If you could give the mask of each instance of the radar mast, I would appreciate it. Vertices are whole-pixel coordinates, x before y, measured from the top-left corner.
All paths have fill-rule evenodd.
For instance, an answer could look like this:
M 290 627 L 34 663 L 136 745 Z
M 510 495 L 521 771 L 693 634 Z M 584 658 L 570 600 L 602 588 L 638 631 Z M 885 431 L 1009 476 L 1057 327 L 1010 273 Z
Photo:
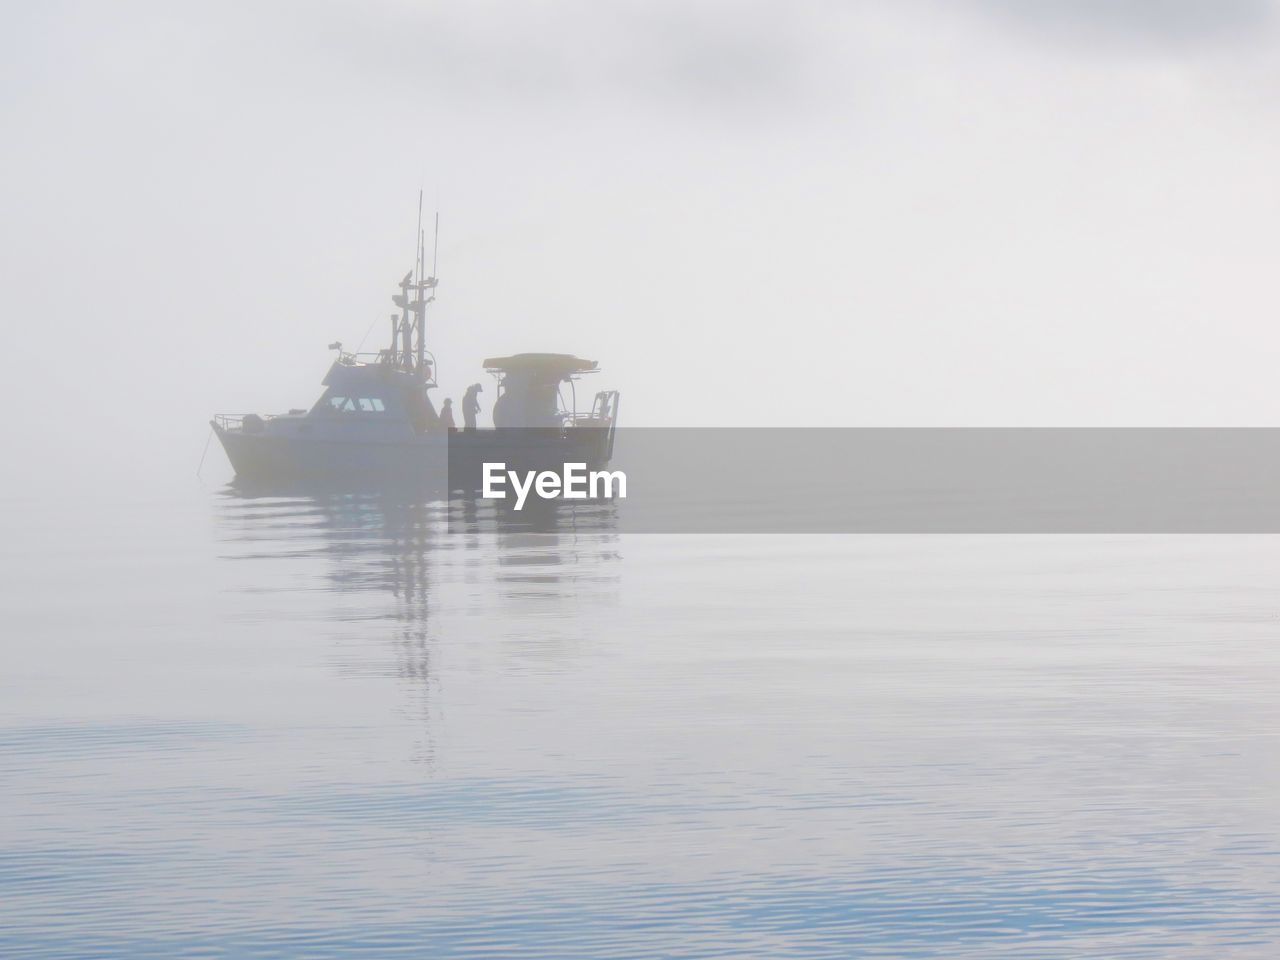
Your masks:
M 429 362 L 426 358 L 425 333 L 427 308 L 435 299 L 434 293 L 427 294 L 436 288 L 438 281 L 435 275 L 438 258 L 438 210 L 435 217 L 432 276 L 425 275 L 425 234 L 421 226 L 423 192 L 419 190 L 418 223 L 414 266 L 399 282 L 400 293 L 393 296 L 393 302 L 401 311 L 399 316 L 391 315 L 392 331 L 391 345 L 386 353 L 389 362 L 397 368 L 414 372 L 421 381 L 427 381 Z

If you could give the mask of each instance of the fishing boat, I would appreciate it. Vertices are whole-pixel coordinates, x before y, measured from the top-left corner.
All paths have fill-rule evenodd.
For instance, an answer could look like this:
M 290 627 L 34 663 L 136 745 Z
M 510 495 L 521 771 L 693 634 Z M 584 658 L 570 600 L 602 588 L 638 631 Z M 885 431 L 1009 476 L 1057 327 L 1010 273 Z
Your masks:
M 492 427 L 452 427 L 433 402 L 432 391 L 438 389 L 436 357 L 426 348 L 427 316 L 438 285 L 436 276 L 425 273 L 425 239 L 420 228 L 416 266 L 403 277 L 392 299 L 399 311 L 390 315 L 389 346 L 372 354 L 345 352 L 340 341 L 329 346 L 338 353 L 322 381 L 324 392 L 311 407 L 280 414 L 215 414 L 210 423 L 240 481 L 389 480 L 466 493 L 481 489 L 484 462 L 501 462 L 520 470 L 559 470 L 564 463 L 584 463 L 588 469 L 604 469 L 613 455 L 620 396 L 617 390 L 596 391 L 589 407 L 579 410 L 577 384 L 582 378 L 599 372 L 597 362 L 562 353 L 523 353 L 486 359 L 482 366 L 496 382 Z

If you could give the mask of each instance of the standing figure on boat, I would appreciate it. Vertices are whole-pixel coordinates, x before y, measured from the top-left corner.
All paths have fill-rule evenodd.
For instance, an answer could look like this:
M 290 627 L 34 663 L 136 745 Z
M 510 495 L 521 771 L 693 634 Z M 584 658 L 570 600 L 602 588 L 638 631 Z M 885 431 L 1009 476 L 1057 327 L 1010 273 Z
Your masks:
M 475 383 L 468 388 L 464 396 L 463 403 L 464 431 L 475 431 L 477 427 L 477 418 L 480 411 L 480 404 L 476 395 L 484 390 L 480 383 Z
M 452 402 L 451 398 L 446 398 L 443 402 L 439 417 L 440 423 L 443 428 L 450 431 L 456 429 L 451 406 Z

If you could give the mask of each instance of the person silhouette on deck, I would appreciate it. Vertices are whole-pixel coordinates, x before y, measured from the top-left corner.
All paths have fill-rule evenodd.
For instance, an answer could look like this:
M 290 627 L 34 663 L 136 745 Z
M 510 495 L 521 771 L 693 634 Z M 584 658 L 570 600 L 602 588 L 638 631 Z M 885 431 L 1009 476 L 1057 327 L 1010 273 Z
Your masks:
M 439 417 L 442 427 L 449 431 L 455 430 L 455 425 L 451 406 L 452 402 L 451 398 L 446 398 L 443 402 Z
M 477 393 L 484 391 L 482 385 L 477 383 L 470 386 L 465 393 L 462 406 L 464 421 L 464 430 L 473 432 L 477 427 L 477 419 L 480 409 Z

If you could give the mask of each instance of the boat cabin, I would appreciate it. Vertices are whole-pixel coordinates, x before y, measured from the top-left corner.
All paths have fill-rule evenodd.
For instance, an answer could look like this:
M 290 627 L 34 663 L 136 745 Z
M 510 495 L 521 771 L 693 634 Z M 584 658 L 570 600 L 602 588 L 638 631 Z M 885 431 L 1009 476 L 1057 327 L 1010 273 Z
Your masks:
M 342 355 L 332 366 L 322 382 L 326 389 L 307 415 L 314 417 L 335 418 L 356 418 L 409 424 L 417 434 L 440 428 L 439 418 L 428 392 L 435 384 L 432 380 L 418 376 L 415 371 L 403 369 L 381 357 L 375 362 L 363 362 L 351 355 Z

